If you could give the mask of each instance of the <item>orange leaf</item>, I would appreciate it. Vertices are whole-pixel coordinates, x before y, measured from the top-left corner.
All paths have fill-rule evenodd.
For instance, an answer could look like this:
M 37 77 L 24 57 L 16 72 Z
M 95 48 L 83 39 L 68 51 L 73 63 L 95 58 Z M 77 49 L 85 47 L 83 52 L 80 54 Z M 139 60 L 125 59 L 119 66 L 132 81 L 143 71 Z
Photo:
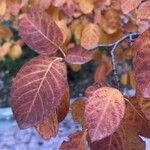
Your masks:
M 94 8 L 93 1 L 94 0 L 81 0 L 80 2 L 79 0 L 79 5 L 80 9 L 84 14 L 88 14 L 91 13 Z
M 37 52 L 41 54 L 52 54 L 56 52 L 60 47 L 63 43 L 63 35 L 60 29 L 50 16 L 41 9 L 35 8 L 36 9 L 31 9 L 30 12 L 23 16 L 19 21 L 18 26 L 20 35 L 27 45 L 33 49 Z
M 35 126 L 36 129 L 41 136 L 46 140 L 50 139 L 51 137 L 55 137 L 57 135 L 58 131 L 58 125 L 57 114 L 56 112 L 50 116 L 46 117 L 42 122 Z
M 64 141 L 61 146 L 60 149 L 61 150 L 86 150 L 86 133 L 87 135 L 86 131 L 79 131 L 75 133 L 72 133 L 69 137 L 69 141 Z
M 0 3 L 0 20 L 1 18 L 2 17 L 5 15 L 7 8 L 6 0 L 1 0 Z
M 63 98 L 63 99 L 60 105 L 59 106 L 58 111 L 57 109 L 58 121 L 59 122 L 63 121 L 66 116 L 67 115 L 69 111 L 70 101 L 70 95 L 69 86 L 67 83 L 65 92 Z
M 91 144 L 91 150 L 104 150 L 108 149 L 113 150 L 144 150 L 145 148 L 145 144 L 138 136 L 139 134 L 144 136 L 145 135 L 145 131 L 141 129 L 145 128 L 144 124 L 149 125 L 145 122 L 146 121 L 141 118 L 145 117 L 140 113 L 138 104 L 136 98 L 130 100 L 130 103 L 127 104 L 126 111 L 123 119 L 119 127 L 116 131 L 116 132 L 111 135 L 108 137 L 99 141 L 97 141 Z M 140 116 L 141 115 L 143 116 Z
M 81 43 L 80 43 L 82 47 L 84 47 L 86 49 L 92 49 L 97 46 L 98 42 L 99 42 L 100 34 L 100 30 L 98 26 L 98 25 L 90 23 L 91 24 L 87 24 L 84 28 L 82 32 L 81 41 Z
M 71 111 L 73 118 L 76 122 L 78 122 L 83 126 L 85 126 L 84 112 L 85 110 L 86 99 L 80 98 L 78 99 L 76 99 L 72 105 L 71 107 Z
M 21 57 L 22 53 L 23 53 L 22 50 L 21 46 L 18 44 L 16 45 L 14 45 L 10 50 L 8 53 L 12 60 L 15 60 Z
M 118 12 L 117 11 L 113 9 L 109 9 L 109 11 L 108 9 L 104 15 L 103 15 L 101 19 L 100 26 L 107 34 L 113 34 L 117 32 L 120 28 L 120 23 L 121 19 L 120 21 L 120 16 Z
M 116 89 L 108 87 L 102 87 L 94 92 L 92 96 L 90 97 L 89 98 L 85 108 L 85 117 L 86 123 L 88 127 L 88 131 L 92 142 L 100 140 L 108 136 L 109 136 L 115 132 L 119 126 L 121 121 L 124 116 L 125 110 L 125 104 L 124 99 L 121 93 Z
M 39 123 L 46 117 L 54 113 L 54 112 L 59 106 L 61 104 L 65 89 L 66 88 L 67 78 L 66 66 L 65 66 L 64 62 L 61 61 L 61 58 L 52 57 L 46 56 L 39 56 L 37 57 L 32 59 L 23 66 L 23 67 L 18 73 L 12 87 L 12 109 L 16 120 L 20 128 L 26 128 L 34 126 Z
M 11 29 L 6 26 L 1 24 L 0 25 L 0 39 L 7 39 L 11 38 L 12 34 L 12 31 L 10 30 Z

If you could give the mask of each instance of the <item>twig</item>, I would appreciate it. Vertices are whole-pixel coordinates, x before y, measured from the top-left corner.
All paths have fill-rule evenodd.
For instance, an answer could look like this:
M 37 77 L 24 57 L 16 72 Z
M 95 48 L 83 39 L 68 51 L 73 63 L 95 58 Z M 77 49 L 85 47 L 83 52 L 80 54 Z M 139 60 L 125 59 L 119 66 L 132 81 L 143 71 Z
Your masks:
M 95 48 L 109 48 L 111 52 L 112 62 L 113 73 L 116 81 L 117 83 L 118 88 L 120 88 L 120 82 L 119 78 L 117 74 L 116 64 L 115 57 L 115 51 L 118 46 L 119 45 L 125 41 L 126 40 L 130 41 L 128 42 L 132 42 L 141 34 L 137 32 L 131 32 L 126 35 L 122 37 L 122 38 L 115 42 L 111 44 L 101 44 L 96 46 Z

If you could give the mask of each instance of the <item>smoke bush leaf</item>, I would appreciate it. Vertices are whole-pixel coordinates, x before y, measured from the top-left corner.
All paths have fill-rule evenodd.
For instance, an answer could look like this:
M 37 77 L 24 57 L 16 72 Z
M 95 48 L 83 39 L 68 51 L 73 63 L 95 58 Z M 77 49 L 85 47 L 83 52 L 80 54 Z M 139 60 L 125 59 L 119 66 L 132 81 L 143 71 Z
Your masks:
M 69 111 L 70 101 L 70 93 L 69 86 L 67 83 L 66 87 L 62 102 L 61 103 L 58 108 L 57 113 L 58 122 L 60 122 L 64 120 L 66 116 Z
M 51 137 L 55 137 L 57 135 L 58 131 L 58 124 L 57 115 L 55 111 L 54 114 L 51 115 L 47 117 L 40 123 L 35 127 L 39 134 L 41 134 L 42 137 L 46 140 L 50 139 Z
M 63 43 L 63 35 L 61 31 L 57 25 L 48 14 L 41 9 L 40 8 L 38 9 L 34 8 L 36 9 L 33 9 L 19 20 L 18 24 L 19 32 L 21 37 L 25 42 L 26 44 L 37 52 L 41 54 L 52 54 L 56 52 Z
M 64 141 L 61 146 L 60 149 L 61 150 L 86 150 L 86 138 L 87 132 L 85 131 L 77 131 L 76 133 L 72 133 L 69 137 L 69 141 Z
M 132 47 L 133 55 L 134 55 L 133 62 L 135 74 L 135 78 L 136 78 L 137 85 L 143 96 L 143 97 L 148 98 L 150 98 L 150 44 L 149 40 L 150 36 L 150 30 L 147 30 L 141 35 L 139 37 L 134 43 Z
M 85 118 L 88 129 L 89 134 L 92 142 L 100 140 L 112 134 L 116 131 L 119 126 L 121 121 L 124 116 L 125 110 L 125 104 L 124 99 L 121 93 L 116 89 L 108 87 L 103 87 L 95 91 L 91 97 L 89 97 L 88 101 L 85 107 Z
M 150 1 L 146 1 L 144 2 L 140 5 L 140 6 L 137 11 L 137 18 L 140 19 L 150 19 L 150 10 L 149 12 L 150 5 Z
M 89 50 L 90 49 L 94 49 L 92 48 L 96 47 L 99 42 L 100 36 L 100 30 L 98 25 L 90 23 L 91 24 L 87 24 L 84 28 L 82 32 L 81 39 L 81 46 L 84 47 L 84 48 Z
M 66 62 L 67 62 L 71 64 L 83 64 L 89 62 L 91 59 L 92 61 L 92 52 L 91 51 L 87 51 L 87 50 L 81 47 L 77 47 L 69 49 L 66 55 L 66 59 L 65 57 Z
M 34 126 L 41 122 L 46 117 L 53 113 L 57 109 L 61 102 L 63 97 L 67 80 L 67 78 L 66 67 L 64 63 L 59 60 L 62 58 L 51 57 L 53 58 L 51 58 L 47 56 L 39 56 L 35 58 L 26 63 L 17 75 L 12 88 L 12 107 L 15 119 L 16 119 L 18 124 L 20 128 L 26 128 Z
M 74 121 L 78 122 L 82 125 L 85 126 L 85 120 L 84 116 L 85 106 L 87 100 L 83 98 L 78 98 L 80 99 L 76 99 L 72 105 L 71 108 L 72 118 L 73 116 Z
M 127 14 L 131 11 L 137 7 L 138 7 L 138 5 L 143 1 L 141 0 L 121 0 L 121 8 L 124 14 Z

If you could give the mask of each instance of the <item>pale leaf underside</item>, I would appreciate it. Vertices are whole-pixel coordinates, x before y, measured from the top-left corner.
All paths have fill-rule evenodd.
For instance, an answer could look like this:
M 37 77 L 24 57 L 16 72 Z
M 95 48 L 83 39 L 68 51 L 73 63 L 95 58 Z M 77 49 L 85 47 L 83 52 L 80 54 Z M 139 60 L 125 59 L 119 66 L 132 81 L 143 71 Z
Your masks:
M 122 119 L 124 115 L 125 109 L 125 104 L 124 99 L 121 93 L 116 89 L 108 87 L 102 87 L 94 92 L 93 94 L 89 99 L 86 105 L 85 109 L 85 113 L 84 113 L 87 126 L 88 126 L 88 131 L 92 142 L 100 140 L 110 135 L 116 131 L 120 124 L 120 122 Z
M 66 67 L 64 63 L 60 62 L 60 58 L 54 58 L 46 56 L 39 56 L 35 58 L 26 63 L 17 75 L 12 88 L 12 107 L 14 115 L 17 121 L 20 128 L 26 128 L 37 125 L 39 123 L 46 117 L 53 113 L 60 104 L 64 93 L 67 78 Z
M 62 44 L 63 40 L 63 35 L 61 31 L 57 25 L 48 14 L 39 8 L 35 9 L 30 10 L 30 12 L 21 18 L 18 23 L 19 33 L 21 37 L 29 47 L 30 47 L 37 52 L 41 54 L 52 54 L 56 52 Z

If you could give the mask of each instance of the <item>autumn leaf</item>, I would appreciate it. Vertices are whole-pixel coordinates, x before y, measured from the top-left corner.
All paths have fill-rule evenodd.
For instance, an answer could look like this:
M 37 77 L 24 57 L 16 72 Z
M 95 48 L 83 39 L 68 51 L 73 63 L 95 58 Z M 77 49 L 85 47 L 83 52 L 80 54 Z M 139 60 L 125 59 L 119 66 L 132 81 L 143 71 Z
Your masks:
M 139 6 L 139 4 L 143 1 L 141 0 L 121 0 L 121 8 L 123 13 L 126 14 L 127 14 Z
M 0 3 L 0 19 L 5 15 L 7 8 L 6 0 L 1 0 Z
M 91 97 L 96 90 L 102 87 L 104 87 L 108 86 L 106 82 L 100 82 L 102 83 L 98 82 L 100 83 L 95 83 L 90 86 L 86 89 L 85 94 L 87 97 Z
M 143 96 L 143 97 L 147 98 L 149 97 L 150 99 L 150 48 L 149 50 L 150 44 L 149 40 L 150 36 L 150 30 L 148 30 L 139 36 L 139 37 L 134 43 L 132 47 L 131 46 L 133 53 L 133 57 L 134 55 L 133 61 L 135 76 L 138 88 L 139 88 Z
M 64 39 L 63 43 L 68 43 L 70 41 L 71 37 L 71 31 L 67 26 L 67 22 L 64 20 L 60 20 L 62 21 L 57 21 L 56 23 L 62 32 L 63 34 L 63 41 Z
M 10 30 L 11 29 L 6 26 L 1 24 L 0 25 L 0 39 L 10 39 L 12 36 L 12 31 Z
M 12 99 L 11 103 L 14 116 L 20 128 L 26 128 L 34 126 L 41 122 L 44 118 L 52 114 L 57 109 L 61 102 L 63 97 L 67 80 L 66 77 L 67 79 L 66 67 L 64 63 L 60 61 L 62 59 L 60 58 L 56 58 L 45 56 L 39 56 L 37 57 L 32 59 L 24 65 L 17 75 L 12 87 Z
M 18 27 L 21 38 L 24 40 L 27 45 L 37 52 L 41 54 L 52 54 L 56 52 L 60 47 L 63 43 L 63 35 L 60 29 L 59 28 L 49 15 L 42 10 L 37 8 L 35 9 L 30 10 L 30 12 L 21 18 L 18 23 Z
M 4 58 L 8 53 L 9 52 L 12 45 L 12 42 L 5 42 L 0 48 L 0 60 L 3 60 Z
M 119 127 L 116 132 L 111 135 L 110 136 L 103 139 L 102 140 L 91 143 L 91 150 L 104 150 L 108 149 L 113 150 L 144 150 L 145 148 L 145 143 L 140 139 L 139 135 L 145 136 L 146 135 L 145 133 L 149 131 L 147 130 L 145 130 L 145 125 L 149 127 L 150 127 L 146 121 L 143 115 L 140 111 L 137 99 L 135 97 L 128 101 L 130 101 L 130 103 L 127 103 L 126 111 L 123 119 Z
M 87 50 L 81 47 L 76 47 L 69 49 L 66 55 L 65 59 L 67 63 L 72 64 L 83 64 L 88 62 L 92 60 L 92 52 L 91 51 L 87 51 Z
M 50 139 L 51 137 L 55 137 L 57 135 L 58 131 L 58 125 L 57 114 L 58 113 L 54 112 L 55 113 L 45 118 L 44 119 L 41 123 L 37 124 L 35 127 L 38 133 L 46 140 Z
M 140 92 L 137 92 L 137 99 L 142 112 L 144 113 L 146 118 L 150 121 L 150 98 L 144 98 Z
M 123 117 L 124 117 L 125 109 L 125 104 L 124 99 L 121 93 L 116 89 L 109 87 L 103 87 L 95 91 L 91 97 L 89 97 L 88 101 L 85 107 L 85 113 L 84 113 L 87 126 L 90 137 L 92 142 L 100 140 L 114 133 L 118 128 Z
M 61 146 L 60 149 L 61 150 L 86 150 L 86 131 L 77 131 L 76 133 L 72 133 L 69 137 L 69 141 L 64 141 Z
M 94 8 L 93 0 L 81 0 L 79 3 L 80 10 L 85 14 L 87 14 L 91 13 Z
M 53 0 L 38 0 L 38 4 L 40 8 L 45 9 L 46 9 L 51 5 L 52 1 Z
M 88 49 L 92 49 L 96 47 L 99 41 L 100 37 L 100 30 L 98 26 L 98 25 L 90 23 L 91 24 L 87 24 L 84 28 L 82 32 L 81 38 L 81 42 L 80 43 L 82 47 L 85 47 L 83 48 L 90 50 Z
M 58 122 L 60 122 L 64 120 L 69 111 L 70 101 L 70 93 L 69 86 L 70 85 L 66 84 L 66 87 L 62 102 L 61 103 L 58 108 L 57 111 Z
M 79 98 L 75 100 L 72 105 L 71 108 L 72 118 L 73 116 L 74 121 L 78 122 L 83 126 L 85 126 L 85 121 L 84 117 L 85 105 L 87 100 L 84 98 Z
M 137 19 L 150 19 L 150 13 L 149 9 L 150 7 L 150 1 L 146 1 L 144 2 L 143 2 L 137 10 Z
M 117 32 L 118 30 L 119 32 L 120 27 L 120 23 L 121 19 L 120 21 L 120 16 L 116 10 L 112 9 L 108 9 L 106 12 L 101 18 L 100 26 L 103 31 L 108 34 L 113 34 Z
M 18 43 L 17 45 L 15 45 L 12 47 L 10 49 L 8 53 L 8 55 L 12 58 L 10 59 L 15 60 L 19 58 L 20 58 L 23 52 L 21 47 Z

